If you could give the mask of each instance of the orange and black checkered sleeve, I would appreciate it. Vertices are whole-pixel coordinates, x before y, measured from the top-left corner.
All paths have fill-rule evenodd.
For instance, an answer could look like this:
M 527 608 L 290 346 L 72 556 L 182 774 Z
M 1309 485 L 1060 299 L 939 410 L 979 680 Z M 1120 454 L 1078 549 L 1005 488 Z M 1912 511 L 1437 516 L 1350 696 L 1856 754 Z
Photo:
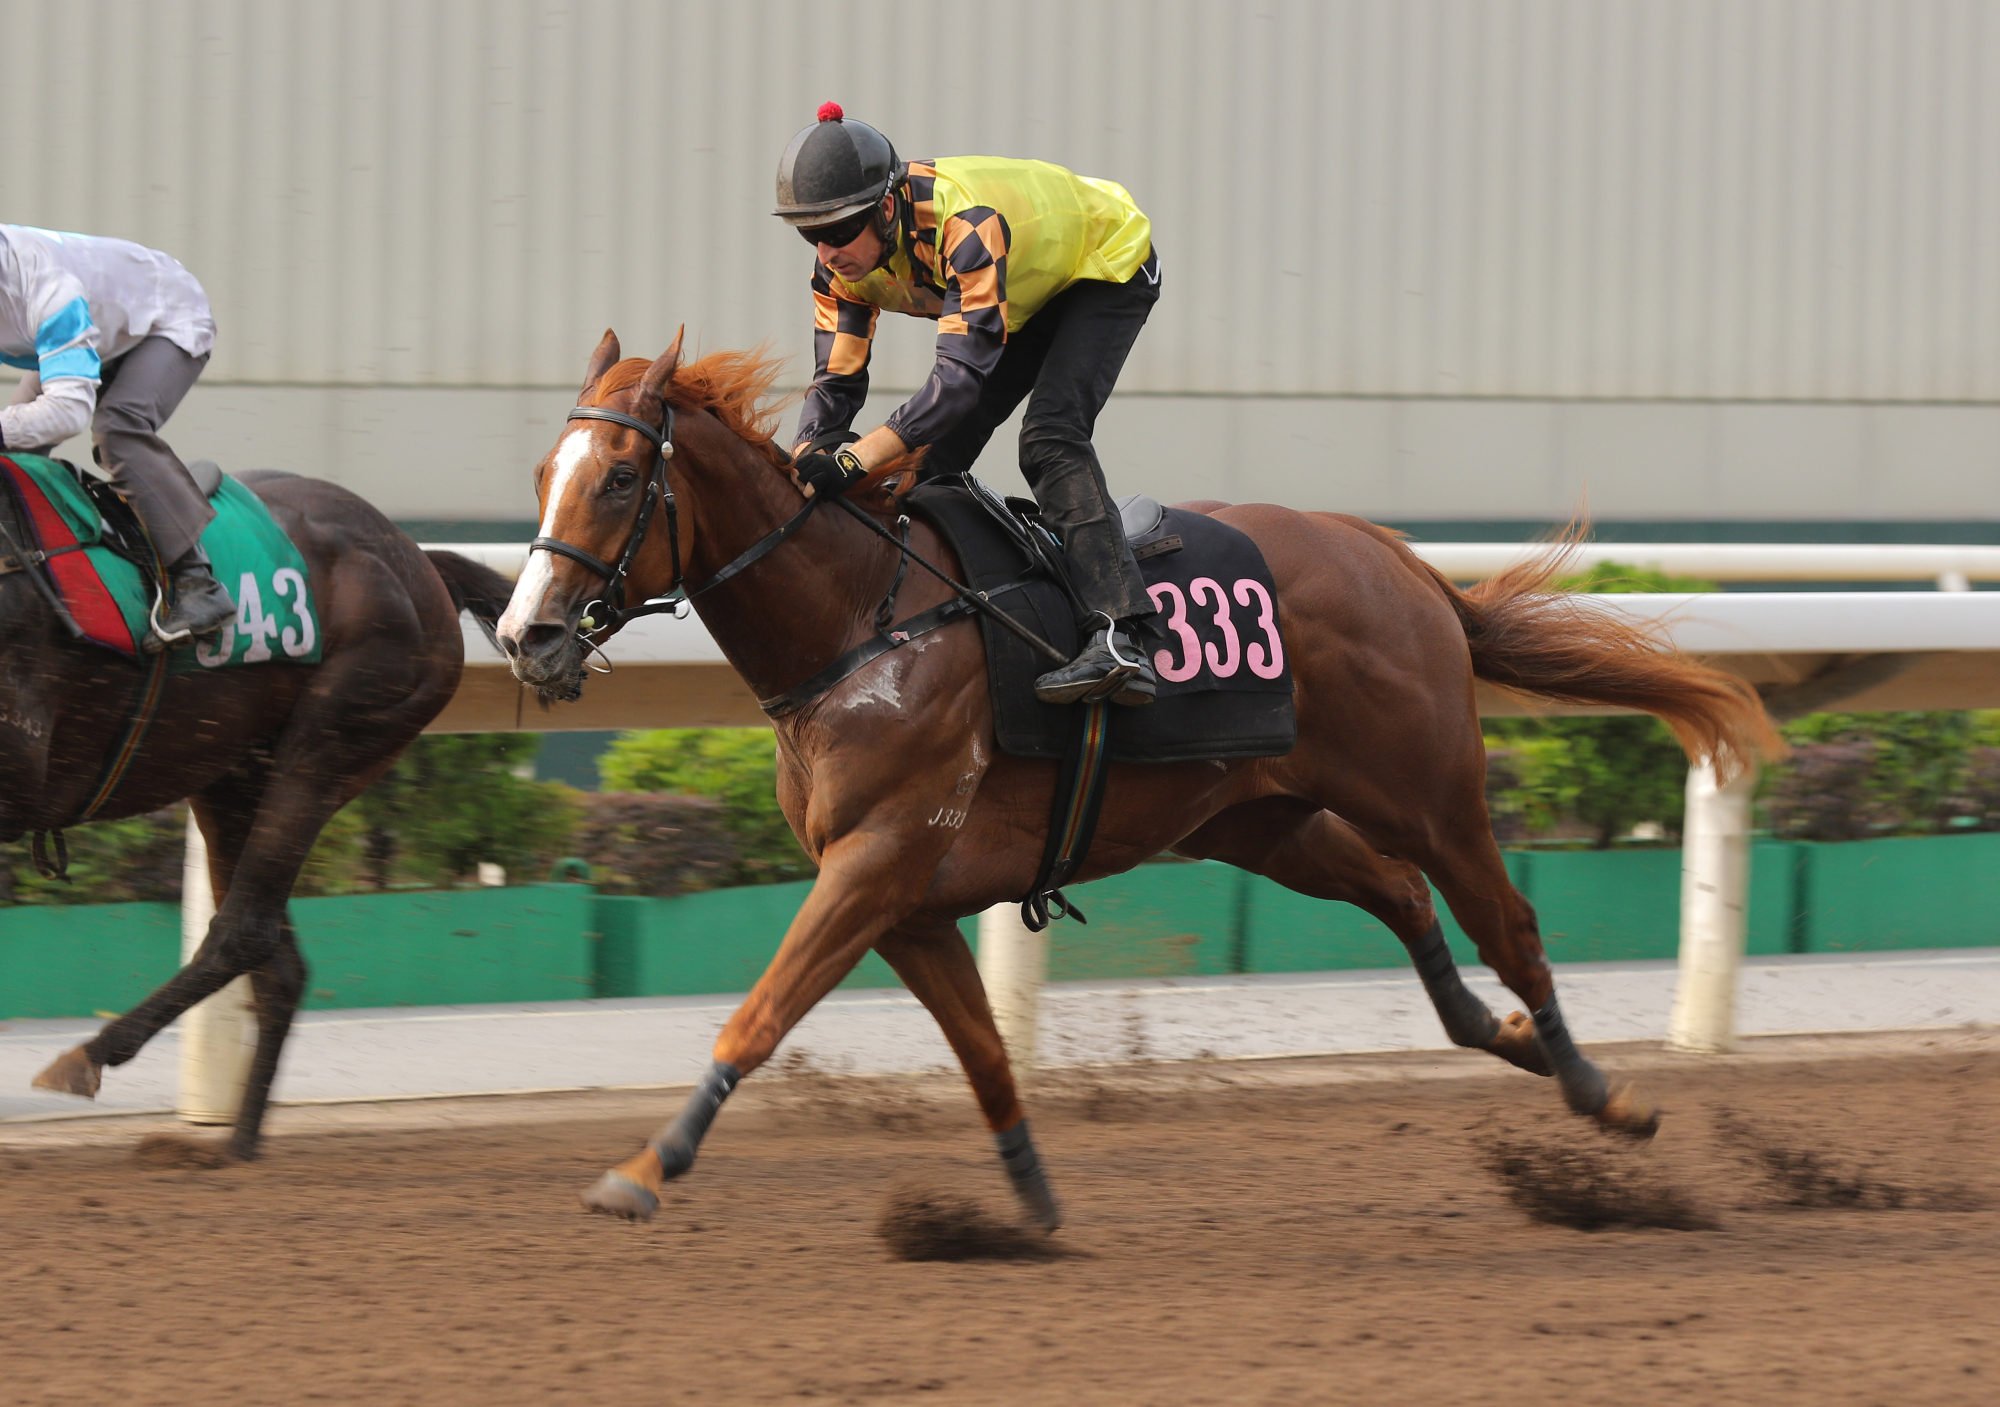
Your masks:
M 1006 343 L 1006 277 L 1010 232 L 1004 217 L 989 207 L 975 206 L 947 219 L 938 233 L 938 266 L 944 290 L 932 373 L 923 387 L 888 419 L 888 425 L 911 447 L 933 444 L 977 404 L 985 379 L 999 362 Z
M 824 264 L 815 261 L 812 286 L 815 309 L 815 376 L 804 398 L 799 428 L 793 443 L 802 443 L 824 433 L 848 429 L 864 403 L 869 385 L 868 365 L 878 310 L 872 305 L 841 298 L 834 293 L 832 276 Z

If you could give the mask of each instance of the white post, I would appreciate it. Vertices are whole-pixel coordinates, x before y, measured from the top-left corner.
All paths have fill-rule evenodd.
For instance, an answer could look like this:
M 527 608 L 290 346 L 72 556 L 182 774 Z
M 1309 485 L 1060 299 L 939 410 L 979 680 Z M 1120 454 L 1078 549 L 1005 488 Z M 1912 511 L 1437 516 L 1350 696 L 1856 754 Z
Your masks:
M 239 1106 L 254 1049 L 255 1029 L 250 978 L 241 976 L 180 1017 L 181 1039 L 180 1093 L 176 1112 L 184 1119 L 195 1124 L 227 1124 L 233 1122 Z M 190 811 L 188 818 L 183 880 L 181 957 L 185 965 L 204 941 L 215 910 L 205 842 Z
M 1003 903 L 982 911 L 979 921 L 978 966 L 999 1030 L 1007 1049 L 1017 1084 L 1024 1084 L 1035 1063 L 1040 992 L 1047 977 L 1047 932 L 1031 932 L 1021 921 L 1018 903 Z
M 1686 792 L 1678 981 L 1670 1023 L 1669 1044 L 1678 1049 L 1720 1053 L 1733 1047 L 1736 994 L 1747 929 L 1751 800 L 1757 781 L 1754 767 L 1724 787 L 1718 787 L 1713 767 L 1705 762 L 1690 769 Z

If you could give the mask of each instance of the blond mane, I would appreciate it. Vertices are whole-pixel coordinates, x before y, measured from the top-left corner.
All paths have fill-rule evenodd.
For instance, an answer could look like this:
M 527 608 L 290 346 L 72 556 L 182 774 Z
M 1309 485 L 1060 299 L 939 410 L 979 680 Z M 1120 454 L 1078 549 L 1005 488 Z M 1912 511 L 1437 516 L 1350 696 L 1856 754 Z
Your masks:
M 677 408 L 705 410 L 715 415 L 735 434 L 770 454 L 773 463 L 782 464 L 784 457 L 773 441 L 784 402 L 764 403 L 782 371 L 782 361 L 760 349 L 748 351 L 719 351 L 678 367 L 667 387 L 667 397 Z M 597 383 L 588 404 L 600 405 L 638 385 L 650 364 L 646 358 L 628 358 L 613 365 Z
M 790 474 L 789 454 L 774 441 L 778 424 L 789 397 L 766 402 L 784 367 L 781 359 L 761 347 L 750 351 L 717 351 L 678 367 L 668 385 L 667 397 L 677 408 L 705 410 L 715 415 L 727 428 L 765 454 L 773 465 Z M 646 358 L 628 358 L 609 368 L 597 384 L 587 404 L 600 405 L 638 385 L 650 364 Z M 921 450 L 902 456 L 879 469 L 860 492 L 883 488 L 882 481 L 913 467 L 921 459 Z M 905 491 L 914 484 L 914 474 L 903 474 L 897 489 Z

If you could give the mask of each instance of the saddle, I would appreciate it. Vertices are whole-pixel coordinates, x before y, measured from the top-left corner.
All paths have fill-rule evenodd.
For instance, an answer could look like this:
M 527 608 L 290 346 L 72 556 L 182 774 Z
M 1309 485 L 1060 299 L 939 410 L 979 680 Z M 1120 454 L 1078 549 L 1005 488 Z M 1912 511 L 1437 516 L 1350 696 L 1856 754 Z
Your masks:
M 1281 755 L 1296 742 L 1296 723 L 1275 583 L 1259 549 L 1244 533 L 1196 512 L 1166 507 L 1150 497 L 1132 496 L 1117 501 L 1122 523 L 1158 612 L 1145 626 L 1160 684 L 1154 705 L 1141 710 L 1120 710 L 1108 726 L 1107 753 L 1114 761 L 1157 762 Z M 942 533 L 960 559 L 966 584 L 1067 655 L 1079 648 L 1081 609 L 1066 575 L 1060 537 L 1030 500 L 1003 498 L 967 472 L 931 478 L 907 494 L 903 504 Z M 1048 662 L 1001 623 L 981 615 L 998 746 L 1014 756 L 1064 758 L 1075 746 L 1079 709 L 1035 699 L 1032 683 Z
M 106 480 L 87 470 L 60 460 L 54 461 L 71 470 L 98 513 L 101 543 L 133 563 L 144 574 L 151 585 L 160 585 L 158 573 L 161 566 L 137 517 L 127 502 Z M 224 481 L 223 472 L 214 460 L 194 460 L 185 465 L 204 499 L 214 500 Z
M 0 504 L 5 506 L 6 543 L 0 543 L 0 572 L 29 572 L 73 637 L 138 660 L 163 569 L 129 505 L 106 483 L 66 462 L 29 454 L 0 455 Z M 219 576 L 240 604 L 237 623 L 193 650 L 169 651 L 164 657 L 172 674 L 271 660 L 311 663 L 321 658 L 320 634 L 304 559 L 258 497 L 208 461 L 194 461 L 187 466 L 217 514 L 201 538 Z
M 151 586 L 159 587 L 161 566 L 137 517 L 126 500 L 106 480 L 65 460 L 51 459 L 45 463 L 63 471 L 95 515 L 95 523 L 79 534 L 78 546 L 100 546 L 133 564 Z M 212 500 L 221 488 L 225 476 L 217 463 L 211 460 L 195 460 L 185 464 L 203 498 Z M 10 555 L 0 555 L 0 573 L 15 571 L 29 565 Z M 28 555 L 45 559 L 61 554 L 62 547 Z M 80 501 L 65 493 L 73 510 Z M 43 475 L 43 488 L 49 487 Z

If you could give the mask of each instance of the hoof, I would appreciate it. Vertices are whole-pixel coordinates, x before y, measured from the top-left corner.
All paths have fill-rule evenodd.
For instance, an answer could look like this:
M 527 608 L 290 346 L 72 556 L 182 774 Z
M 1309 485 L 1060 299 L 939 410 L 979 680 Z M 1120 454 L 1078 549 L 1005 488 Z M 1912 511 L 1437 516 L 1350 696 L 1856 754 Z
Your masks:
M 657 1210 L 660 1201 L 655 1194 L 618 1171 L 609 1171 L 581 1195 L 582 1204 L 590 1211 L 619 1217 L 631 1221 L 649 1221 Z
M 1639 1140 L 1651 1139 L 1657 1132 L 1661 1119 L 1660 1110 L 1639 1095 L 1633 1085 L 1626 1083 L 1613 1088 L 1602 1107 L 1595 1116 L 1602 1127 Z
M 1487 1049 L 1493 1054 L 1522 1069 L 1539 1076 L 1550 1077 L 1554 1072 L 1536 1039 L 1534 1024 L 1526 1014 L 1517 1010 L 1504 1017 Z
M 83 1046 L 79 1046 L 64 1053 L 32 1079 L 32 1087 L 94 1100 L 101 1084 L 101 1067 L 89 1058 Z
M 1060 1229 L 1063 1219 L 1060 1205 L 1054 1195 L 1046 1177 L 1038 1176 L 1027 1182 L 1015 1184 L 1015 1191 L 1032 1224 L 1045 1233 L 1051 1234 Z

